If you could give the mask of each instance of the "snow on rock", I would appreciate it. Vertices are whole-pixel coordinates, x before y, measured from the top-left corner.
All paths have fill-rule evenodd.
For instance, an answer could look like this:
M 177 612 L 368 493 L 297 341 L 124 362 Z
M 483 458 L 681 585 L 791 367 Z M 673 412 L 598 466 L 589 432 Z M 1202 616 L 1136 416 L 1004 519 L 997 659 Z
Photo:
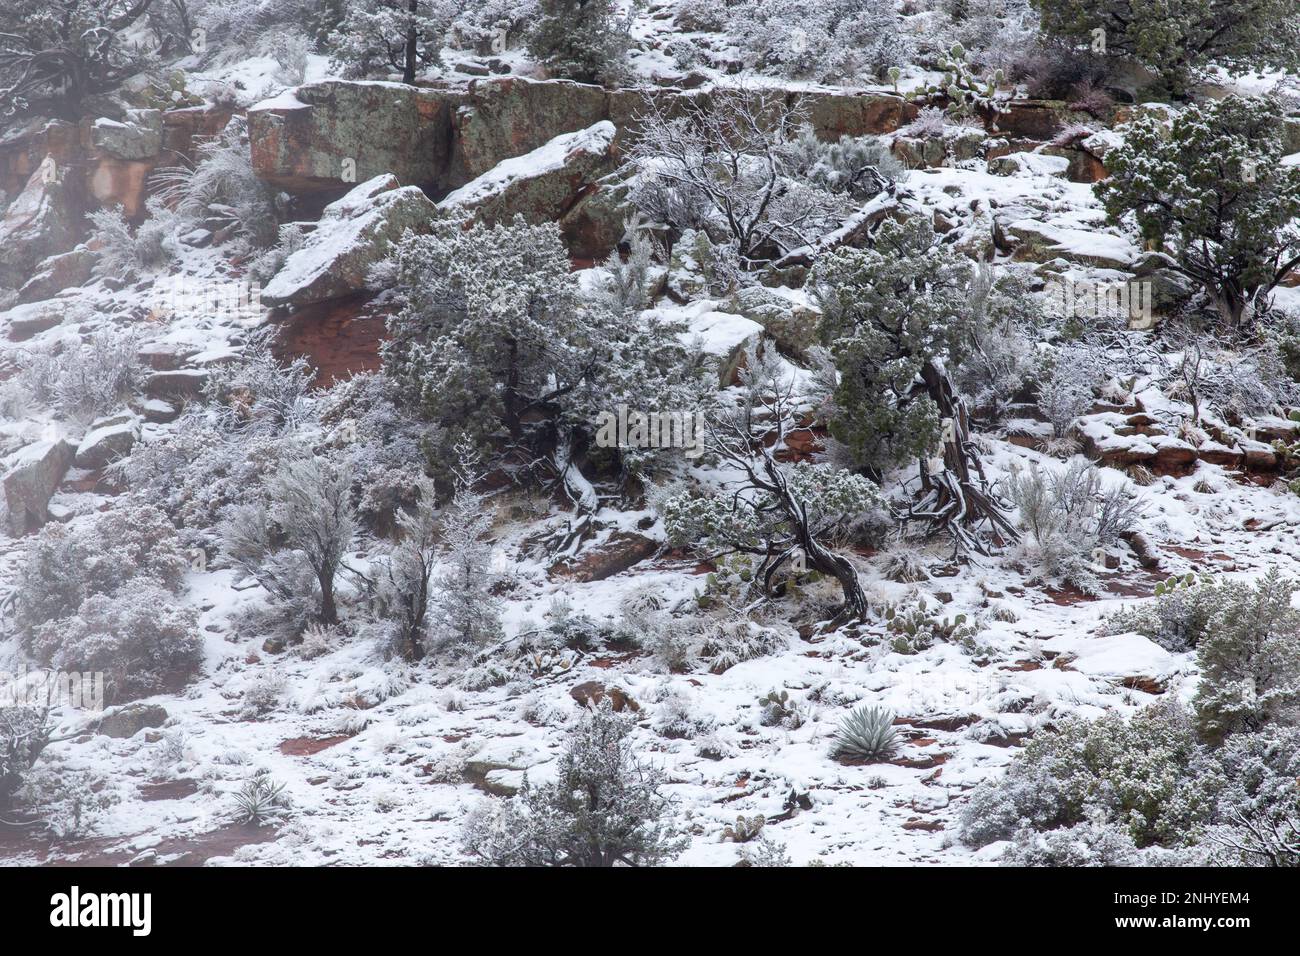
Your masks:
M 262 291 L 261 302 L 269 307 L 290 306 L 297 308 L 349 294 L 364 288 L 369 268 L 387 256 L 392 245 L 409 229 L 416 233 L 428 232 L 438 210 L 417 186 L 399 187 L 396 176 L 385 174 L 360 184 L 338 201 L 327 206 L 316 229 L 307 235 L 304 247 L 293 253 Z
M 1 479 L 8 511 L 10 533 L 16 536 L 37 528 L 47 520 L 49 500 L 73 460 L 76 447 L 62 439 L 34 443 L 19 450 L 0 463 Z
M 76 242 L 77 226 L 74 213 L 53 159 L 48 156 L 29 177 L 24 188 L 6 209 L 0 224 L 0 249 L 5 250 L 0 257 L 0 287 L 17 288 L 31 278 L 36 266 L 46 258 L 70 250 Z
M 609 172 L 613 166 L 615 127 L 610 121 L 600 121 L 582 131 L 561 134 L 533 151 L 504 161 L 445 197 L 438 205 L 441 211 L 492 225 L 509 220 L 518 213 L 531 223 L 556 220 L 564 214 L 586 187 Z
M 133 414 L 116 416 L 94 423 L 77 448 L 74 461 L 75 467 L 91 469 L 100 468 L 128 454 L 139 436 L 139 423 Z
M 1100 232 L 1030 219 L 1018 219 L 1009 224 L 1006 231 L 1019 242 L 1016 251 L 1016 258 L 1037 261 L 1048 261 L 1055 258 L 1062 258 L 1072 262 L 1106 268 L 1125 269 L 1139 257 L 1140 251 L 1129 239 Z

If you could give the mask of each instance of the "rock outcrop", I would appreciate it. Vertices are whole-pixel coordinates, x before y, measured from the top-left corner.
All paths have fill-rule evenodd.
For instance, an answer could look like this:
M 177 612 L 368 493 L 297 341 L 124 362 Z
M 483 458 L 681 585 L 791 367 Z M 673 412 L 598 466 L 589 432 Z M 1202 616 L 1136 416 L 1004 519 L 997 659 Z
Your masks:
M 437 206 L 442 212 L 490 225 L 508 221 L 517 213 L 531 223 L 557 221 L 573 206 L 578 198 L 615 165 L 614 150 L 615 127 L 610 121 L 600 121 L 585 130 L 559 135 L 535 150 L 504 161 L 444 198 Z
M 0 481 L 3 487 L 8 513 L 9 532 L 16 536 L 38 529 L 48 518 L 48 502 L 73 460 L 76 448 L 64 439 L 36 442 L 19 450 L 4 461 Z
M 289 257 L 282 268 L 261 292 L 261 303 L 271 307 L 286 306 L 299 307 L 347 295 L 364 289 L 369 268 L 387 255 L 392 245 L 408 228 L 418 233 L 428 232 L 439 211 L 417 186 L 401 186 L 394 174 L 382 174 L 357 186 L 341 199 L 327 206 L 315 230 L 308 235 L 304 246 Z
M 50 158 L 30 175 L 23 189 L 10 205 L 0 223 L 0 287 L 19 288 L 31 277 L 37 265 L 50 256 L 66 252 L 74 246 L 79 230 L 62 181 L 62 174 L 56 162 Z

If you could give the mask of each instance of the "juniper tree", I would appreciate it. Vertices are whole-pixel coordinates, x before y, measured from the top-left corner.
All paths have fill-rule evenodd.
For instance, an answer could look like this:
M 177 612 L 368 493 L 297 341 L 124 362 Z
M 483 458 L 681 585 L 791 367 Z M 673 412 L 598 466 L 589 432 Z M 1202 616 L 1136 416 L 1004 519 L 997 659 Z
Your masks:
M 1249 304 L 1261 302 L 1300 261 L 1300 232 L 1292 222 L 1300 213 L 1300 168 L 1280 164 L 1285 151 L 1282 108 L 1272 99 L 1231 97 L 1214 103 L 1190 106 L 1176 116 L 1169 129 L 1154 115 L 1143 115 L 1125 127 L 1125 142 L 1106 153 L 1110 175 L 1094 187 L 1112 221 L 1119 222 L 1131 213 L 1143 238 L 1171 249 L 1179 271 L 1202 286 L 1221 316 L 1233 324 L 1241 322 Z
M 1176 96 L 1186 93 L 1189 82 L 1212 64 L 1236 75 L 1267 69 L 1294 71 L 1300 63 L 1300 25 L 1293 0 L 1165 0 L 1159 4 L 1146 0 L 1031 0 L 1046 34 L 1082 46 L 1125 56 L 1149 68 Z
M 904 223 L 884 222 L 869 249 L 840 249 L 821 260 L 811 280 L 823 313 L 820 333 L 840 375 L 831 399 L 830 432 L 847 447 L 859 466 L 876 475 L 909 459 L 920 460 L 920 496 L 910 516 L 945 526 L 963 547 L 985 550 L 967 526 L 986 519 L 1006 540 L 1016 536 L 997 501 L 990 495 L 970 432 L 968 409 L 952 384 L 947 369 L 963 361 L 972 340 L 971 293 L 975 274 L 971 263 L 949 246 L 940 245 L 929 221 L 917 218 Z
M 351 77 L 364 77 L 389 69 L 401 72 L 403 83 L 414 84 L 419 68 L 439 65 L 450 23 L 459 12 L 459 5 L 451 0 L 354 0 L 347 5 L 344 17 L 329 35 L 328 42 L 335 66 Z
M 558 761 L 555 781 L 539 786 L 526 784 L 517 797 L 478 809 L 467 821 L 462 837 L 465 851 L 485 866 L 573 866 L 577 867 L 654 866 L 672 859 L 684 850 L 689 840 L 678 832 L 670 799 L 663 794 L 664 772 L 637 760 L 630 735 L 635 725 L 631 717 L 613 713 L 607 700 L 574 728 Z
M 764 596 L 771 596 L 781 575 L 794 578 L 809 570 L 832 576 L 840 585 L 844 602 L 834 621 L 864 620 L 869 607 L 852 563 L 832 547 L 884 504 L 879 490 L 869 479 L 825 464 L 800 463 L 790 466 L 776 460 L 793 421 L 793 383 L 772 358 L 760 359 L 751 350 L 741 382 L 747 386 L 745 404 L 734 412 L 712 414 L 706 446 L 739 475 L 715 495 L 680 494 L 665 503 L 665 521 L 670 539 L 697 546 L 711 561 L 730 555 L 746 555 L 758 560 L 753 578 Z
M 527 50 L 544 64 L 552 75 L 587 82 L 604 82 L 616 78 L 622 73 L 630 43 L 629 31 L 637 3 L 622 17 L 616 12 L 614 0 L 538 0 L 536 18 L 527 37 Z
M 153 50 L 128 39 L 128 31 L 143 18 L 154 0 L 7 0 L 0 8 L 0 116 L 7 116 L 38 104 L 43 99 L 53 99 L 64 113 L 78 116 L 86 97 L 111 90 L 124 79 L 136 73 L 153 60 Z

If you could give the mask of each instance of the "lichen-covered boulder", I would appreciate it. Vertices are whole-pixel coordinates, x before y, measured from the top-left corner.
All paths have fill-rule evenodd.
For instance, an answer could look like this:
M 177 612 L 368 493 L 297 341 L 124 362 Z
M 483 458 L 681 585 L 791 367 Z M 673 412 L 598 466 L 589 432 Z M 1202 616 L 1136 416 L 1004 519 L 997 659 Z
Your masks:
M 75 452 L 74 446 L 65 440 L 56 439 L 29 444 L 8 457 L 0 466 L 2 484 L 8 510 L 9 531 L 14 537 L 36 529 L 47 521 L 49 499 L 57 488 L 73 459 Z
M 68 251 L 75 245 L 78 231 L 62 181 L 62 172 L 51 157 L 32 173 L 23 189 L 6 210 L 0 225 L 0 288 L 20 288 L 32 275 L 36 266 L 48 257 Z
M 586 130 L 558 135 L 542 146 L 523 155 L 508 159 L 445 197 L 437 206 L 443 213 L 492 225 L 508 221 L 518 213 L 531 223 L 557 221 L 571 208 L 583 191 L 613 168 L 615 127 L 608 121 L 600 121 Z
M 407 229 L 417 233 L 427 233 L 438 213 L 437 206 L 416 186 L 399 186 L 395 175 L 385 174 L 360 184 L 338 201 L 327 206 L 315 230 L 308 235 L 302 248 L 290 255 L 281 269 L 262 290 L 261 303 L 269 307 L 290 306 L 295 308 L 347 295 L 365 288 L 367 275 L 372 266 L 386 257 Z

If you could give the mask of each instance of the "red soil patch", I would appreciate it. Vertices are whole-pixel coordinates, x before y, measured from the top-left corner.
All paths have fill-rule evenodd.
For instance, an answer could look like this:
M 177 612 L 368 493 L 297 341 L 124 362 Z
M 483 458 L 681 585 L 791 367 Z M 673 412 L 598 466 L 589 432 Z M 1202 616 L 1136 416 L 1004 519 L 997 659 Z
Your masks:
M 350 735 L 340 735 L 321 738 L 302 737 L 289 739 L 282 742 L 278 748 L 282 754 L 293 756 L 310 756 L 350 739 Z

